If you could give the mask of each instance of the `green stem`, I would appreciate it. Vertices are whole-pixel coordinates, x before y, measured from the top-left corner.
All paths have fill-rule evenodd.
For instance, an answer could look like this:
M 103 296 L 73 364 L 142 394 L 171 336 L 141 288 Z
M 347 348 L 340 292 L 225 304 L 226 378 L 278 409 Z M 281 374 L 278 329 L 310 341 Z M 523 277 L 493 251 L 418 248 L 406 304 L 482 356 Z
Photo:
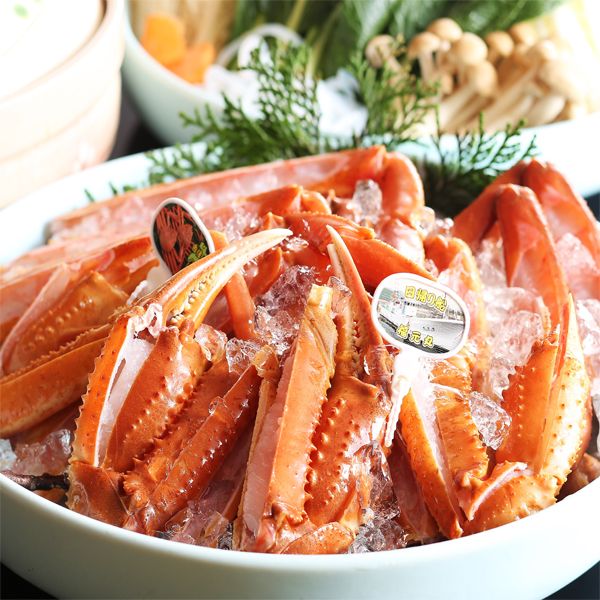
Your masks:
M 294 7 L 285 25 L 290 29 L 297 32 L 306 6 L 307 0 L 296 0 Z
M 319 63 L 325 47 L 331 36 L 331 31 L 343 8 L 343 2 L 340 2 L 330 14 L 322 28 L 321 32 L 312 46 L 312 51 L 308 66 L 308 73 L 312 75 L 314 74 Z

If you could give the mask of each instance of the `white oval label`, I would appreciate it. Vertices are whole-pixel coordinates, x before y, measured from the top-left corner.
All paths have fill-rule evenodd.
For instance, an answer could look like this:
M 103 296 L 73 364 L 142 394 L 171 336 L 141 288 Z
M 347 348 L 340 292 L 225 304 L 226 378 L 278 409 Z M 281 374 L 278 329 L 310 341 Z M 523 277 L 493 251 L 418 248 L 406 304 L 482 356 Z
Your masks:
M 151 240 L 155 251 L 161 261 L 173 275 L 190 264 L 203 258 L 214 251 L 214 245 L 209 232 L 198 216 L 195 210 L 186 202 L 178 198 L 170 198 L 161 203 L 154 214 L 151 229 Z
M 447 358 L 458 353 L 466 341 L 470 323 L 468 311 L 462 299 L 454 292 L 443 285 L 412 274 L 399 273 L 390 276 L 383 280 L 375 291 L 372 304 L 372 314 L 373 322 L 384 339 L 389 343 L 403 350 L 425 355 L 429 358 Z

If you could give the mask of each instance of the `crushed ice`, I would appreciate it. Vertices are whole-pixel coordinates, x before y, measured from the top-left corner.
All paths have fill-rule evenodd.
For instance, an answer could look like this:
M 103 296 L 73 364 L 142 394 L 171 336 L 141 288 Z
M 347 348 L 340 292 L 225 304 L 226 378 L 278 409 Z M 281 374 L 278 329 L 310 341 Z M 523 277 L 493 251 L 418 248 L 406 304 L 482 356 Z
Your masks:
M 293 266 L 283 273 L 268 292 L 257 298 L 255 302 L 257 307 L 254 317 L 254 325 L 258 338 L 262 344 L 271 344 L 280 358 L 286 354 L 295 340 L 309 294 L 313 284 L 317 282 L 318 274 L 316 269 L 303 266 Z
M 507 433 L 511 421 L 510 417 L 502 407 L 496 402 L 485 395 L 478 392 L 471 392 L 468 398 L 472 418 L 480 433 L 484 444 L 496 450 L 499 448 Z
M 221 331 L 204 324 L 202 324 L 196 331 L 194 337 L 195 341 L 201 346 L 208 360 L 214 363 L 218 362 L 223 358 L 227 342 L 227 336 Z
M 329 286 L 333 289 L 332 307 L 331 311 L 334 318 L 343 313 L 348 305 L 349 300 L 352 294 L 349 288 L 338 278 L 332 275 L 329 280 Z
M 591 370 L 591 392 L 593 408 L 597 418 L 600 420 L 600 301 L 591 299 L 589 300 L 581 300 L 576 303 L 576 312 L 582 344 L 583 352 L 588 362 L 588 365 Z M 597 452 L 600 451 L 600 431 L 596 443 Z
M 352 199 L 352 203 L 358 208 L 360 215 L 361 223 L 371 226 L 375 226 L 379 221 L 382 209 L 382 193 L 378 184 L 372 180 L 359 180 L 356 185 Z
M 381 446 L 378 442 L 372 442 L 358 449 L 354 456 L 352 469 L 357 479 L 357 489 L 363 505 L 363 524 L 359 526 L 359 532 L 348 550 L 348 554 L 392 550 L 406 547 L 407 543 L 406 532 L 394 519 L 400 512 L 387 462 Z M 362 488 L 369 490 L 367 499 L 361 491 Z
M 27 444 L 17 443 L 15 448 L 16 460 L 13 466 L 13 471 L 20 474 L 39 475 L 46 473 L 53 475 L 62 474 L 67 468 L 69 458 L 71 454 L 71 431 L 67 429 L 61 429 L 49 434 L 44 441 Z
M 227 343 L 225 348 L 226 358 L 229 366 L 229 370 L 240 375 L 249 367 L 258 351 L 262 348 L 260 341 L 253 339 L 247 341 L 236 338 L 232 338 Z
M 12 470 L 14 464 L 17 459 L 16 455 L 12 449 L 10 441 L 6 439 L 0 439 L 0 471 L 8 470 Z

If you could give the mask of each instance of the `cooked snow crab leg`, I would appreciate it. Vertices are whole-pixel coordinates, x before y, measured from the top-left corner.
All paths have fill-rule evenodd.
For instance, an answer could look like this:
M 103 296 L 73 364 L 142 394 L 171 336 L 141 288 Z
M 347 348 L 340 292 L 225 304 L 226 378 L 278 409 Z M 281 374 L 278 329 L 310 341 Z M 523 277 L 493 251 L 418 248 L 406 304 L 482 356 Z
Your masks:
M 308 519 L 304 506 L 308 497 L 305 488 L 310 468 L 310 454 L 312 450 L 312 436 L 318 424 L 321 412 L 334 370 L 334 353 L 337 336 L 336 328 L 331 317 L 332 289 L 325 286 L 312 286 L 298 334 L 291 354 L 284 365 L 277 389 L 269 388 L 262 391 L 238 519 L 234 527 L 234 548 L 247 551 L 280 553 L 294 540 L 315 529 Z
M 135 223 L 141 227 L 149 225 L 153 212 L 162 201 L 174 196 L 182 199 L 199 211 L 214 211 L 217 216 L 223 207 L 237 202 L 240 197 L 250 196 L 286 186 L 302 186 L 307 192 L 302 198 L 303 210 L 315 212 L 328 211 L 320 198 L 310 194 L 317 193 L 327 197 L 332 191 L 338 199 L 351 199 L 357 182 L 363 180 L 373 180 L 380 186 L 383 197 L 383 212 L 389 220 L 397 220 L 410 224 L 416 213 L 424 206 L 423 188 L 416 169 L 410 160 L 398 153 L 387 153 L 384 146 L 337 152 L 202 175 L 172 183 L 156 185 L 144 190 L 136 190 L 72 212 L 52 222 L 51 233 L 58 239 L 76 234 L 80 231 L 110 230 L 118 228 L 122 213 L 126 219 L 129 210 L 135 210 L 139 217 Z M 207 226 L 214 228 L 207 213 L 203 220 Z
M 306 490 L 311 497 L 305 507 L 311 522 L 320 527 L 333 522 L 339 522 L 355 534 L 364 521 L 363 508 L 369 508 L 370 481 L 360 460 L 360 450 L 376 441 L 386 456 L 390 448 L 383 448 L 388 419 L 392 408 L 391 397 L 392 360 L 381 337 L 372 322 L 370 302 L 352 258 L 341 237 L 331 227 L 329 231 L 333 242 L 329 249 L 335 274 L 351 291 L 348 304 L 337 317 L 338 339 L 336 350 L 336 368 L 320 423 L 314 437 L 315 449 L 311 463 L 312 470 Z
M 477 239 L 483 239 L 486 235 L 500 235 L 503 245 L 506 279 L 508 287 L 518 287 L 528 290 L 541 297 L 550 314 L 550 319 L 553 326 L 559 323 L 561 308 L 567 300 L 569 289 L 564 271 L 557 257 L 556 248 L 547 220 L 535 195 L 529 188 L 508 184 L 494 187 L 492 199 L 486 206 L 490 212 L 490 219 L 481 219 L 479 234 L 471 239 L 470 243 L 472 248 L 476 247 Z M 456 218 L 469 219 L 477 208 L 477 201 Z M 499 232 L 493 226 L 496 219 L 499 227 Z M 491 220 L 490 229 L 484 229 Z M 482 194 L 480 198 L 488 199 Z M 461 224 L 459 235 L 462 230 Z
M 501 176 L 486 188 L 479 197 L 454 220 L 454 235 L 465 240 L 475 252 L 484 238 L 493 227 L 497 214 L 496 207 L 505 185 L 524 186 L 530 189 L 539 203 L 544 216 L 543 220 L 554 243 L 554 249 L 559 248 L 561 260 L 571 261 L 576 252 L 580 256 L 576 259 L 580 265 L 567 267 L 563 265 L 570 289 L 576 300 L 589 299 L 600 299 L 600 226 L 584 200 L 552 165 L 533 159 L 529 161 L 522 161 Z M 556 309 L 557 312 L 566 299 L 564 297 Z M 555 313 L 553 323 L 557 323 Z
M 104 521 L 121 526 L 126 515 L 120 486 L 124 473 L 131 470 L 153 447 L 155 439 L 160 438 L 177 417 L 208 365 L 205 353 L 193 336 L 214 299 L 230 278 L 247 262 L 278 243 L 288 235 L 289 231 L 273 229 L 234 242 L 177 273 L 154 293 L 142 299 L 127 312 L 117 316 L 89 381 L 77 425 L 69 469 L 70 487 L 68 496 L 71 509 Z
M 25 367 L 32 361 L 58 349 L 63 345 L 73 340 L 82 332 L 105 323 L 108 316 L 117 308 L 124 305 L 129 296 L 157 262 L 148 237 L 138 237 L 129 240 L 117 242 L 76 256 L 70 255 L 65 262 L 45 262 L 28 271 L 21 272 L 17 269 L 14 277 L 5 276 L 0 286 L 0 312 L 6 335 L 0 351 L 0 367 L 6 375 Z
M 585 370 L 583 354 L 579 337 L 572 298 L 562 308 L 560 328 L 533 346 L 529 359 L 512 377 L 508 389 L 504 392 L 505 406 L 512 419 L 509 433 L 496 453 L 496 465 L 489 478 L 473 489 L 466 512 L 469 522 L 464 529 L 469 533 L 483 531 L 527 516 L 553 504 L 579 453 L 589 417 L 586 406 L 589 394 L 590 380 Z
M 53 259 L 10 281 L 2 289 L 3 305 L 18 308 L 11 298 L 13 293 L 25 304 L 30 303 L 11 330 L 0 350 L 0 359 L 7 374 L 0 381 L 1 404 L 0 409 L 0 436 L 6 437 L 14 435 L 36 425 L 80 398 L 85 391 L 88 377 L 110 328 L 106 324 L 110 315 L 125 305 L 130 294 L 157 263 L 148 238 L 136 238 L 119 242 L 114 246 L 95 250 L 77 260 L 70 255 L 70 263 L 54 265 Z
M 327 229 L 333 243 L 329 246 L 334 272 L 351 290 L 349 303 L 339 316 L 337 337 L 330 314 L 331 290 L 325 287 L 313 287 L 293 355 L 286 364 L 276 395 L 262 398 L 239 516 L 234 531 L 236 547 L 242 550 L 293 553 L 335 553 L 347 550 L 364 519 L 363 509 L 370 507 L 370 483 L 366 456 L 361 455 L 375 442 L 382 447 L 391 406 L 391 360 L 380 336 L 371 322 L 369 300 L 355 265 L 342 239 L 332 226 Z M 307 427 L 295 428 L 297 422 L 304 423 Z

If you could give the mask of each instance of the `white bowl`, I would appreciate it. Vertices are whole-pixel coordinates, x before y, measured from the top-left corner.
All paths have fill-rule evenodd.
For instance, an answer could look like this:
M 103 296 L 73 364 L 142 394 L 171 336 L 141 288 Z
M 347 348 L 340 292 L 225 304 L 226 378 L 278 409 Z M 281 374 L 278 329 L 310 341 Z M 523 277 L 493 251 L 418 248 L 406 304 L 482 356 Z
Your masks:
M 231 552 L 180 544 L 125 531 L 68 511 L 0 477 L 1 527 L 1 560 L 13 571 L 49 593 L 59 597 L 98 598 L 460 598 L 542 598 L 566 585 L 600 560 L 600 480 L 542 512 L 494 530 L 461 539 L 420 547 L 370 554 L 331 556 L 279 556 Z M 109 181 L 118 186 L 141 181 L 149 162 L 143 155 L 134 155 L 98 166 L 47 186 L 5 209 L 0 220 L 0 264 L 43 241 L 44 225 L 55 215 L 86 204 L 85 188 L 98 198 L 110 197 Z M 28 224 L 17 241 L 11 233 L 24 222 Z M 56 198 L 56 204 L 47 203 L 47 197 Z
M 3 183 L 0 208 L 21 197 L 33 190 L 72 173 L 106 160 L 113 146 L 119 121 L 121 90 L 120 68 L 124 51 L 122 27 L 124 11 L 124 0 L 106 0 L 101 24 L 80 50 L 59 66 L 0 101 L 0 179 Z
M 60 507 L 0 477 L 2 560 L 11 569 L 38 587 L 58 597 L 103 598 L 442 598 L 532 599 L 544 597 L 561 588 L 590 568 L 600 559 L 598 540 L 600 533 L 600 481 L 596 481 L 576 494 L 537 514 L 500 528 L 461 539 L 420 547 L 359 555 L 293 556 L 244 553 L 191 546 L 150 537 L 106 525 Z
M 122 70 L 125 84 L 144 121 L 153 132 L 169 146 L 179 142 L 189 142 L 194 134 L 193 128 L 184 128 L 178 113 L 183 112 L 191 116 L 195 108 L 208 106 L 218 115 L 224 106 L 221 95 L 205 90 L 199 85 L 191 84 L 173 73 L 153 58 L 142 46 L 132 29 L 127 5 L 125 12 L 125 53 Z
M 199 85 L 190 84 L 172 73 L 155 60 L 144 50 L 133 31 L 126 10 L 125 27 L 125 56 L 123 64 L 123 74 L 127 88 L 146 124 L 159 138 L 169 145 L 179 142 L 189 142 L 197 130 L 192 127 L 183 127 L 179 112 L 192 116 L 195 108 L 203 109 L 208 106 L 218 116 L 224 105 L 220 95 L 206 90 Z M 541 158 L 556 165 L 574 185 L 582 195 L 587 196 L 600 192 L 600 171 L 597 167 L 597 153 L 595 149 L 600 138 L 600 112 L 577 119 L 524 130 L 522 141 L 526 146 L 535 135 Z M 432 160 L 436 160 L 437 155 L 429 149 L 411 143 L 405 152 L 414 157 L 420 157 L 427 153 Z M 454 136 L 443 136 L 442 147 L 454 147 Z

